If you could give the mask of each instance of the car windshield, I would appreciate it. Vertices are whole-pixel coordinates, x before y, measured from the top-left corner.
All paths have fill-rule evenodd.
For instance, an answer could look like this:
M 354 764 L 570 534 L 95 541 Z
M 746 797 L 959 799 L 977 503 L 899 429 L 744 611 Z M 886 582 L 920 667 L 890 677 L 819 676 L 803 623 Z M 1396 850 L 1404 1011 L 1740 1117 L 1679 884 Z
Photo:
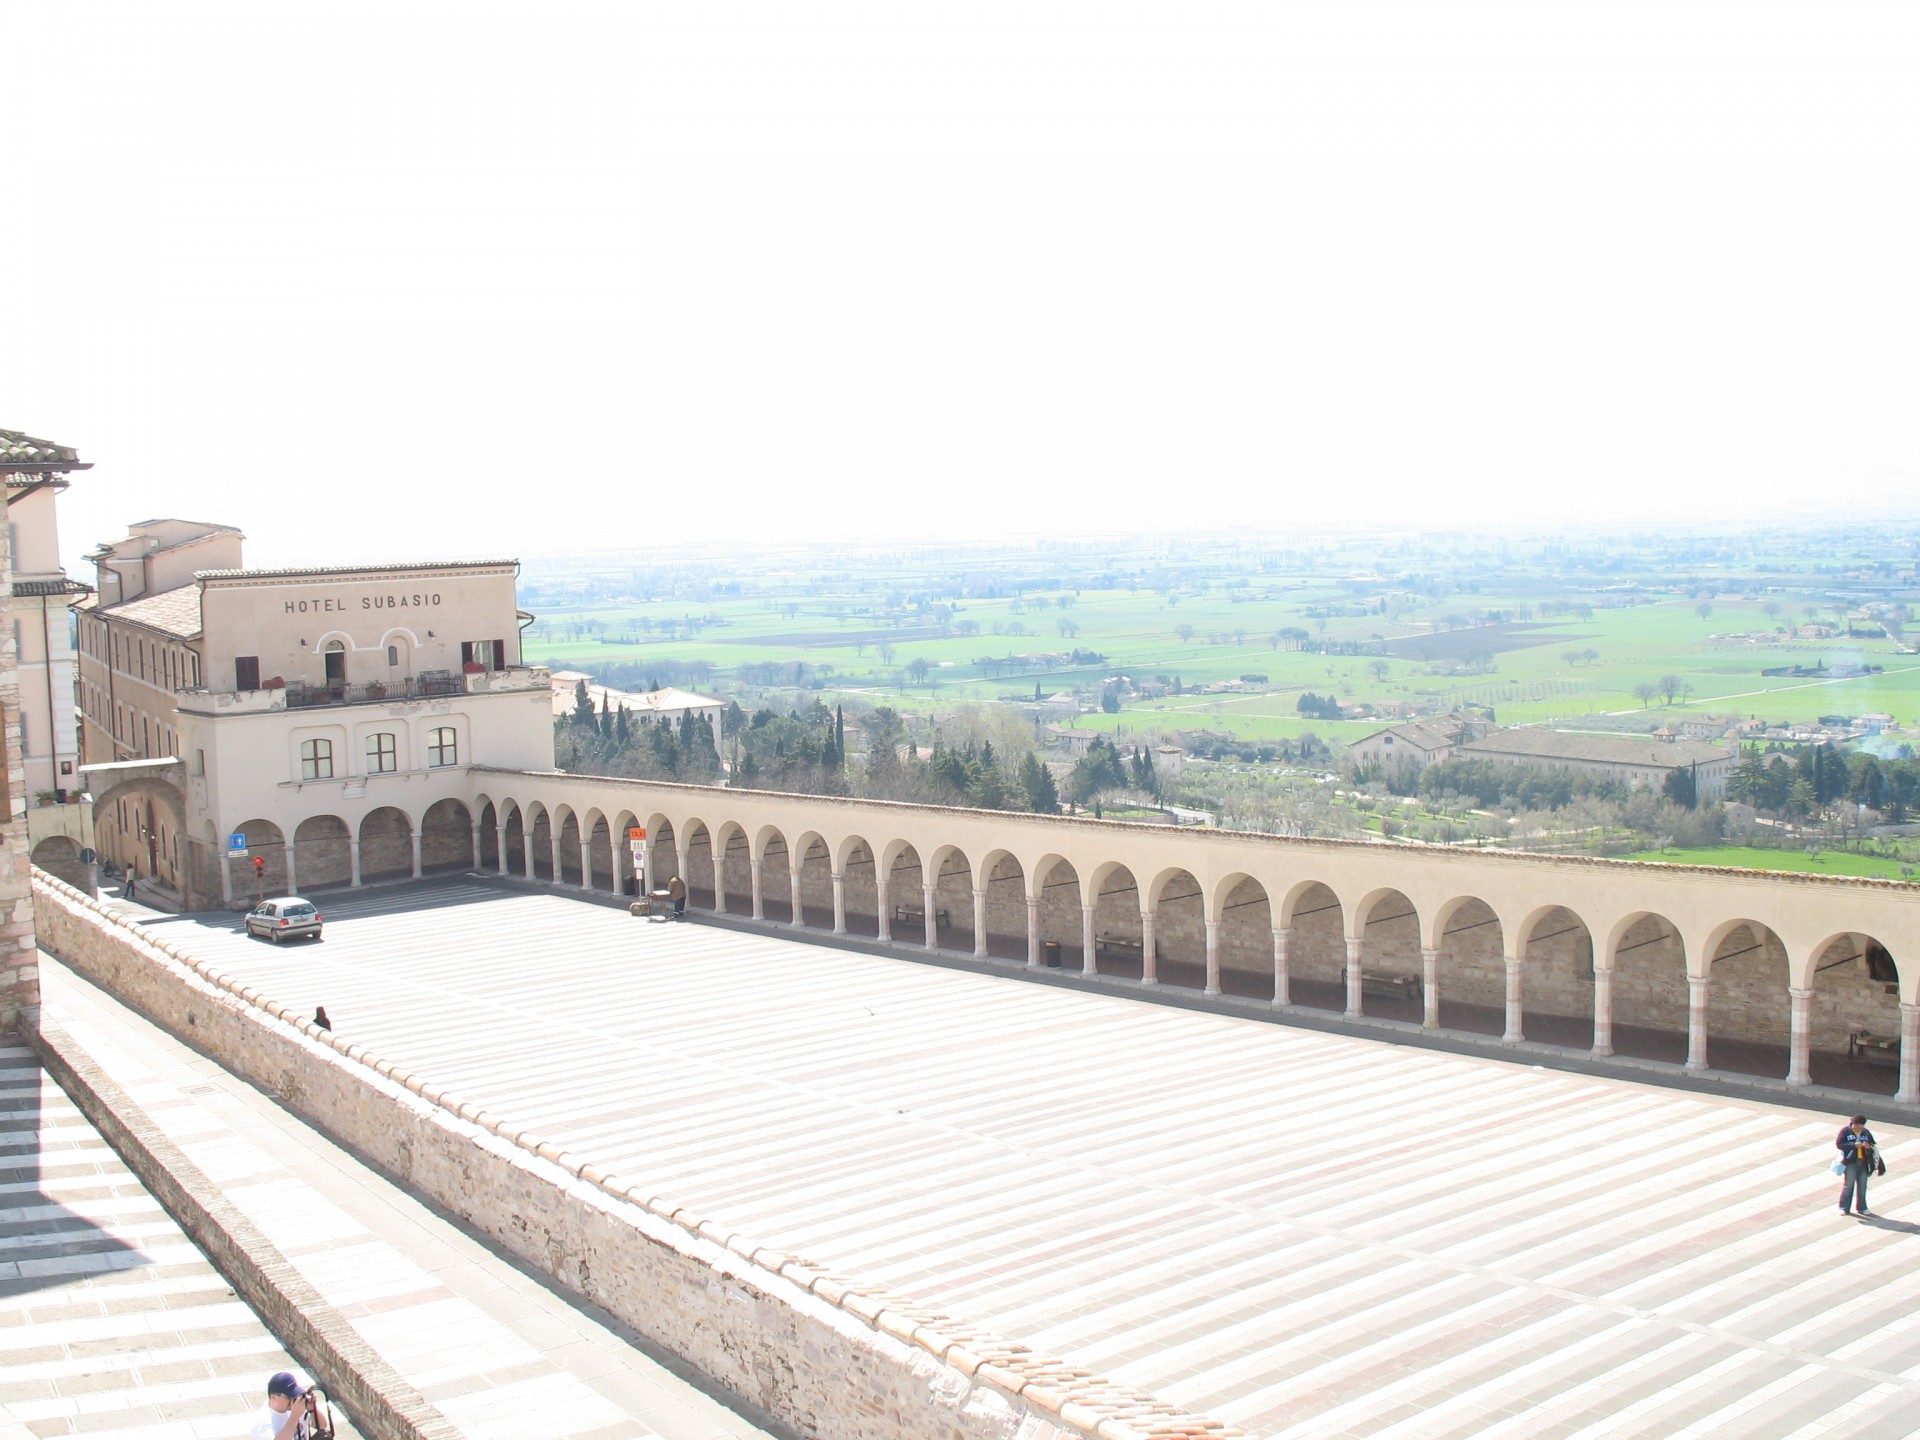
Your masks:
M 312 916 L 317 913 L 315 906 L 309 903 L 300 903 L 283 907 L 282 913 L 289 918 L 303 918 Z

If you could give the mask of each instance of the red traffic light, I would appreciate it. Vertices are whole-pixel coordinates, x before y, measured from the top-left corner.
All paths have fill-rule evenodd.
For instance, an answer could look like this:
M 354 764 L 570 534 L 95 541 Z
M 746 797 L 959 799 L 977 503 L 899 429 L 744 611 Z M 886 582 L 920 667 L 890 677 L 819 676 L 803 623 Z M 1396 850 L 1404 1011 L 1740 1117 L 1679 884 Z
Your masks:
M 253 860 L 253 866 L 256 876 L 264 875 L 265 864 L 264 857 L 255 857 Z

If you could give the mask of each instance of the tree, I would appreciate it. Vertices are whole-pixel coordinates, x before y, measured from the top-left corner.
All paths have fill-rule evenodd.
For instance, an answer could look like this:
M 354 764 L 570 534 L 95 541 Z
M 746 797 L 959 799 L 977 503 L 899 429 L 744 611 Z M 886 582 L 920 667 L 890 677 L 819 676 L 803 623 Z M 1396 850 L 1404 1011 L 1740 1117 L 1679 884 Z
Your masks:
M 927 658 L 923 656 L 916 656 L 908 663 L 906 670 L 915 683 L 924 683 L 931 667 Z
M 1782 607 L 1778 601 L 1770 599 L 1764 602 L 1761 607 L 1764 614 L 1770 619 L 1776 618 L 1781 612 Z
M 597 729 L 596 722 L 597 718 L 586 679 L 576 682 L 574 704 L 571 718 L 575 724 L 585 729 Z
M 1660 677 L 1658 682 L 1659 692 L 1667 704 L 1671 704 L 1680 696 L 1691 693 L 1692 686 L 1677 674 L 1668 674 Z
M 883 665 L 891 667 L 896 653 L 895 645 L 889 640 L 882 640 L 878 646 L 878 654 Z
M 1669 771 L 1663 784 L 1663 793 L 1671 800 L 1689 809 L 1697 808 L 1698 801 L 1697 780 L 1694 767 L 1690 765 Z
M 1392 668 L 1385 659 L 1375 659 L 1369 663 L 1367 669 L 1370 676 L 1375 682 L 1385 682 L 1389 677 Z
M 1641 682 L 1633 687 L 1633 695 L 1643 708 L 1650 708 L 1653 702 L 1659 696 L 1660 688 L 1656 683 L 1648 682 Z
M 1195 633 L 1195 627 L 1190 623 L 1183 622 L 1175 627 L 1175 633 L 1183 644 L 1190 644 Z
M 1076 622 L 1068 618 L 1063 617 L 1056 621 L 1056 630 L 1062 637 L 1070 639 L 1078 635 L 1080 628 Z
M 1034 813 L 1055 814 L 1059 809 L 1058 791 L 1050 770 L 1031 751 L 1023 759 L 1019 772 L 1019 785 L 1028 810 Z
M 1704 621 L 1711 615 L 1713 608 L 1711 604 L 1703 601 L 1694 607 L 1694 612 L 1698 617 Z

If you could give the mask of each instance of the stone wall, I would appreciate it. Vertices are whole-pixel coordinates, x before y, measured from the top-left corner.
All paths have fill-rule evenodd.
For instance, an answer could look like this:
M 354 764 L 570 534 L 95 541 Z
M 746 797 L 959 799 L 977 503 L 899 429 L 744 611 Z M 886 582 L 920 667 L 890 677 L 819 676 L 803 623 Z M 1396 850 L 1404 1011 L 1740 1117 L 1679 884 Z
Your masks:
M 1220 1425 L 1070 1367 L 726 1230 L 655 1192 L 643 1179 L 607 1175 L 536 1136 L 335 1037 L 55 880 L 37 878 L 45 945 L 80 972 L 524 1260 L 675 1353 L 725 1388 L 761 1405 L 802 1434 L 829 1440 L 1054 1440 L 1097 1435 L 1107 1440 L 1220 1434 Z
M 0 777 L 5 781 L 0 787 L 0 1032 L 18 1028 L 30 1030 L 38 1023 L 39 993 L 34 901 L 29 882 L 30 870 L 25 815 L 27 801 L 25 768 L 22 754 L 18 682 L 18 650 L 12 620 L 10 538 L 6 527 L 0 526 L 0 639 Z

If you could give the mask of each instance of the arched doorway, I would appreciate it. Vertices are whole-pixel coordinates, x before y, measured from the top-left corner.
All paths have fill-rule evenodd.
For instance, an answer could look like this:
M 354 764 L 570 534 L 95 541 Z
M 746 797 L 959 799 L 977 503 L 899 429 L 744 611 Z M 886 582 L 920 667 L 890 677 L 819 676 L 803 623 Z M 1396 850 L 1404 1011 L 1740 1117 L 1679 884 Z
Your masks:
M 1641 912 L 1628 917 L 1614 928 L 1610 947 L 1612 974 L 1609 983 L 1612 1053 L 1680 1065 L 1686 1061 L 1688 1046 L 1688 992 L 1685 944 L 1673 922 L 1659 913 Z
M 359 833 L 360 878 L 362 882 L 407 879 L 413 875 L 413 847 L 411 821 L 405 813 L 394 807 L 380 807 L 370 812 L 362 821 Z
M 1143 932 L 1139 883 L 1131 870 L 1124 865 L 1111 861 L 1095 870 L 1090 887 L 1095 892 L 1091 919 L 1093 960 L 1090 972 L 1140 980 L 1145 972 L 1142 958 Z M 1083 948 L 1089 942 L 1083 934 Z
M 448 797 L 436 802 L 428 808 L 421 821 L 421 868 L 423 874 L 457 873 L 471 868 L 478 862 L 474 850 L 474 829 L 471 813 L 462 801 Z
M 1153 943 L 1151 956 L 1145 948 L 1145 925 L 1142 926 L 1142 974 L 1154 973 L 1159 983 L 1199 991 L 1208 989 L 1206 907 L 1202 887 L 1189 870 L 1178 868 L 1165 871 L 1151 880 L 1146 902 L 1152 918 Z
M 1464 896 L 1447 901 L 1436 914 L 1438 925 L 1435 965 L 1439 1026 L 1498 1036 L 1506 1032 L 1507 977 L 1504 929 L 1492 908 L 1478 897 Z M 1382 966 L 1397 973 L 1422 974 L 1423 960 L 1415 936 L 1415 954 L 1408 960 L 1395 945 L 1393 963 Z M 1384 1003 L 1377 1013 L 1387 1013 Z M 1396 1018 L 1421 1018 L 1411 1014 Z
M 1281 927 L 1285 946 L 1286 1002 L 1311 1009 L 1345 1010 L 1345 936 L 1344 907 L 1331 888 L 1316 880 L 1297 884 L 1282 905 Z M 1281 971 L 1281 962 L 1276 959 L 1276 973 Z
M 1894 953 L 1875 936 L 1850 931 L 1830 938 L 1813 949 L 1809 1024 L 1810 1076 L 1812 1083 L 1880 1095 L 1894 1095 L 1899 1082 L 1902 1027 L 1899 973 Z
M 878 879 L 873 849 L 863 837 L 853 836 L 842 842 L 843 901 L 847 933 L 864 937 L 877 937 L 879 908 Z
M 293 844 L 294 874 L 302 893 L 309 893 L 320 888 L 349 885 L 352 877 L 351 832 L 343 819 L 333 815 L 309 816 L 296 827 Z
M 81 860 L 81 848 L 75 840 L 63 835 L 53 835 L 46 838 L 34 847 L 30 858 L 32 865 L 85 893 L 89 885 L 88 868 Z
M 1272 906 L 1265 885 L 1249 876 L 1229 876 L 1219 888 L 1221 899 L 1217 923 L 1221 989 L 1225 994 L 1252 998 L 1271 999 L 1273 994 Z
M 1420 933 L 1422 923 L 1417 908 L 1403 892 L 1390 888 L 1372 892 L 1355 906 L 1355 925 L 1360 939 L 1361 1007 L 1367 1015 L 1419 1023 L 1424 1015 L 1424 999 L 1420 984 L 1422 969 Z M 1442 981 L 1443 1005 L 1447 985 Z
M 1784 945 L 1770 928 L 1754 920 L 1734 923 L 1710 947 L 1707 1028 L 1710 1068 L 1781 1078 L 1788 1074 L 1790 1021 L 1789 966 Z

